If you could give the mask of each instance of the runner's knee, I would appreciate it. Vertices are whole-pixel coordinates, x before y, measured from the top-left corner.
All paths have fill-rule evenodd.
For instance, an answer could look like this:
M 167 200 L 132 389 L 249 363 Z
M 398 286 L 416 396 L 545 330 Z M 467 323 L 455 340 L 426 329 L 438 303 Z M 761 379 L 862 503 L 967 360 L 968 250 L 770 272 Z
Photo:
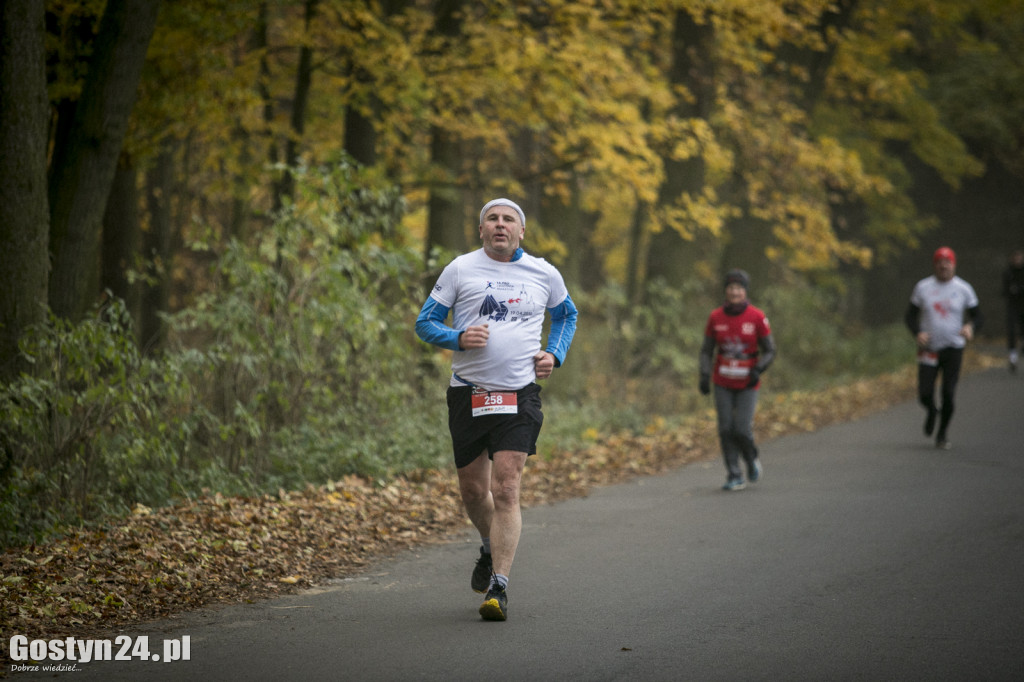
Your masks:
M 519 501 L 520 487 L 519 480 L 496 481 L 491 490 L 496 509 L 504 506 L 511 507 L 518 505 Z

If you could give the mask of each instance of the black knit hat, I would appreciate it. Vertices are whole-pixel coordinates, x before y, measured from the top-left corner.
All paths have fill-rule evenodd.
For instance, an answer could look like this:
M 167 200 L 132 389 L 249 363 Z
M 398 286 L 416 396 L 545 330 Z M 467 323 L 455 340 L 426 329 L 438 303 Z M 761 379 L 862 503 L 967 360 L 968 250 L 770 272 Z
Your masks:
M 728 287 L 731 283 L 740 283 L 749 293 L 749 275 L 744 270 L 738 269 L 733 269 L 726 274 L 724 280 L 724 287 Z

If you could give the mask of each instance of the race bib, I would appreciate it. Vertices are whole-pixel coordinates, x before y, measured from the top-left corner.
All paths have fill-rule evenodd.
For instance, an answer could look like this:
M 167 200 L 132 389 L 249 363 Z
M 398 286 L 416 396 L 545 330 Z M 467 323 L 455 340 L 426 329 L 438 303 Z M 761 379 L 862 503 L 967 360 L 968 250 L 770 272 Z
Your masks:
M 938 353 L 931 351 L 922 351 L 924 350 L 918 352 L 918 360 L 919 364 L 930 366 L 938 366 Z
M 518 414 L 517 392 L 478 391 L 474 390 L 471 396 L 472 417 L 494 414 Z
M 750 372 L 750 366 L 741 364 L 736 361 L 730 361 L 719 366 L 719 371 L 722 377 L 733 379 L 742 379 L 748 377 Z

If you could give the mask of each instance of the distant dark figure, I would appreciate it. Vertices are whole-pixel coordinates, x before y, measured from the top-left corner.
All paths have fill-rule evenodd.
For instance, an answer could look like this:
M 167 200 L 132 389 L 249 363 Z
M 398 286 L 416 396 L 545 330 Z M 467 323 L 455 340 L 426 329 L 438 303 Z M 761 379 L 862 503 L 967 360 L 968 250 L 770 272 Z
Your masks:
M 1007 266 L 1002 275 L 1002 294 L 1006 300 L 1006 316 L 1008 356 L 1010 371 L 1015 373 L 1019 359 L 1018 350 L 1018 338 L 1024 338 L 1024 250 L 1018 248 L 1012 252 Z

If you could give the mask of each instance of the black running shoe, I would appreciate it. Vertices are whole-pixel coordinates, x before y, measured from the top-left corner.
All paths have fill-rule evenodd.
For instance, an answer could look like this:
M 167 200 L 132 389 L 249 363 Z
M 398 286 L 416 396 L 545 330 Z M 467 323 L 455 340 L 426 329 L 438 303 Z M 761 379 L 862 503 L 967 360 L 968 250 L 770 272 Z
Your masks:
M 481 593 L 487 593 L 492 573 L 492 559 L 491 554 L 485 553 L 481 546 L 479 557 L 472 573 L 471 582 L 472 589 L 476 592 Z
M 507 618 L 507 596 L 505 588 L 496 583 L 491 586 L 486 595 L 485 600 L 479 609 L 479 613 L 484 620 L 495 621 L 505 621 Z

